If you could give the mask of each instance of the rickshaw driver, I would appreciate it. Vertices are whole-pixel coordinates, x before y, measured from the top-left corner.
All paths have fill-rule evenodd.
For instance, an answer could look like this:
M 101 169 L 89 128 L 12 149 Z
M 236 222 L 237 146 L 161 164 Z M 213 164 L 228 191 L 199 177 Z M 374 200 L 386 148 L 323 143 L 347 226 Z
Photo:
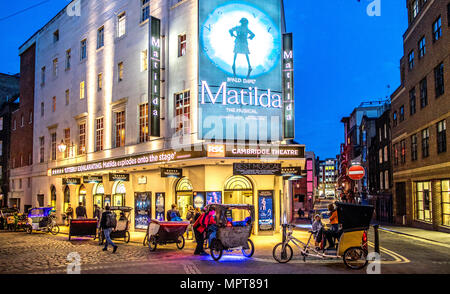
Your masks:
M 335 209 L 334 204 L 329 204 L 328 207 L 329 213 L 331 214 L 329 220 L 330 218 L 330 222 L 331 228 L 332 229 L 324 231 L 324 233 L 326 237 L 329 244 L 330 245 L 326 248 L 329 249 L 333 249 L 335 248 L 335 244 L 333 238 L 339 239 L 339 238 L 342 233 L 342 232 L 339 228 L 339 223 L 338 218 L 337 209 Z

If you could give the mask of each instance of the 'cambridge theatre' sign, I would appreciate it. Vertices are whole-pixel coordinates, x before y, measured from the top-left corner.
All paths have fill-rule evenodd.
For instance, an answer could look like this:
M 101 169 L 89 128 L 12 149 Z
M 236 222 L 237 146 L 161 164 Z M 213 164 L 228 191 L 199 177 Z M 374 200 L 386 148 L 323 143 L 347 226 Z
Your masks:
M 150 44 L 149 45 L 150 53 L 148 57 L 150 69 L 148 79 L 148 94 L 149 102 L 148 100 L 150 129 L 150 136 L 160 137 L 160 120 L 161 116 L 160 113 L 161 109 L 160 104 L 160 95 L 161 91 L 160 86 L 161 50 L 161 38 L 160 29 L 161 23 L 159 19 L 150 16 L 149 25 L 149 40 Z
M 282 128 L 283 113 L 281 57 L 282 53 L 282 25 L 280 0 L 239 0 L 235 1 L 223 0 L 199 0 L 199 88 L 198 102 L 199 110 L 199 139 L 214 139 L 276 141 L 281 140 L 283 135 Z

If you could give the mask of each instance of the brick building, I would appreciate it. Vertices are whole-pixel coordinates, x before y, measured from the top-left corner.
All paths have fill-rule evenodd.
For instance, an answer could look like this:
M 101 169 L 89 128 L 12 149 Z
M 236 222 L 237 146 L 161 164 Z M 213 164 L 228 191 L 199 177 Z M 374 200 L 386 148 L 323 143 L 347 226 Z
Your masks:
M 446 126 L 450 116 L 450 83 L 449 78 L 450 58 L 449 54 L 450 50 L 450 0 L 407 0 L 409 25 L 403 36 L 404 54 L 400 61 L 401 75 L 401 84 L 391 97 L 391 113 L 394 195 L 394 214 L 397 222 L 423 228 L 450 232 L 450 202 L 449 198 L 450 188 L 450 153 L 447 147 L 449 142 L 446 133 Z
M 10 180 L 9 205 L 17 204 L 21 211 L 25 211 L 32 205 L 31 200 L 31 177 L 33 158 L 33 123 L 35 72 L 35 43 L 29 42 L 30 46 L 20 47 L 20 71 L 21 75 L 20 82 L 20 97 L 18 109 L 13 112 L 11 118 L 11 146 L 15 147 L 11 149 L 10 156 Z

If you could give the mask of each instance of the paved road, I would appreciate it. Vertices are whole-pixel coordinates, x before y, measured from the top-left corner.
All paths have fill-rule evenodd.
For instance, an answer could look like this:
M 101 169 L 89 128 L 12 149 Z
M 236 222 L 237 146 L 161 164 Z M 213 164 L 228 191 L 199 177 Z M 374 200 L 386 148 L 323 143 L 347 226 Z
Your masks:
M 159 248 L 153 253 L 141 245 L 136 243 L 124 244 L 118 241 L 119 249 L 117 253 L 103 252 L 97 242 L 90 239 L 76 239 L 68 242 L 66 235 L 53 236 L 48 234 L 40 233 L 29 235 L 19 232 L 14 233 L 6 232 L 0 232 L 0 273 L 66 273 L 69 262 L 67 258 L 72 251 L 80 255 L 81 273 L 140 273 L 151 274 L 155 273 L 186 274 L 263 274 L 324 273 L 360 274 L 366 271 L 354 271 L 346 269 L 341 260 L 321 260 L 310 258 L 306 263 L 297 255 L 289 264 L 277 264 L 271 256 L 271 249 L 278 240 L 256 245 L 256 253 L 252 259 L 244 259 L 240 253 L 226 255 L 220 263 L 215 262 L 208 256 L 203 257 L 193 256 L 194 245 L 193 241 L 187 241 L 186 248 L 180 252 L 173 244 Z M 450 273 L 450 246 L 441 245 L 382 231 L 380 235 L 382 249 L 381 273 Z M 370 241 L 374 236 L 369 236 Z

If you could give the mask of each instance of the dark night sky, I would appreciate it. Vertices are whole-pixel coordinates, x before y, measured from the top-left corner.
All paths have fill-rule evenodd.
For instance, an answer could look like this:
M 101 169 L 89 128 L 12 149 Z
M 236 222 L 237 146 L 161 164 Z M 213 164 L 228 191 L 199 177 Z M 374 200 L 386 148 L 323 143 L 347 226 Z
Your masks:
M 402 36 L 407 27 L 407 16 L 405 0 L 381 0 L 381 17 L 369 17 L 366 12 L 366 7 L 374 0 L 289 0 L 285 0 L 287 30 L 294 33 L 296 105 L 296 140 L 300 143 L 305 144 L 307 149 L 313 151 L 322 158 L 335 156 L 339 151 L 340 144 L 343 140 L 343 127 L 339 120 L 348 114 L 363 101 L 380 100 L 391 94 L 400 83 L 399 62 L 402 55 Z M 18 1 L 0 0 L 0 27 L 2 38 L 0 49 L 0 72 L 9 73 L 17 73 L 19 69 L 18 47 L 70 2 L 66 0 L 26 0 Z M 44 1 L 47 2 L 4 20 L 3 18 Z

